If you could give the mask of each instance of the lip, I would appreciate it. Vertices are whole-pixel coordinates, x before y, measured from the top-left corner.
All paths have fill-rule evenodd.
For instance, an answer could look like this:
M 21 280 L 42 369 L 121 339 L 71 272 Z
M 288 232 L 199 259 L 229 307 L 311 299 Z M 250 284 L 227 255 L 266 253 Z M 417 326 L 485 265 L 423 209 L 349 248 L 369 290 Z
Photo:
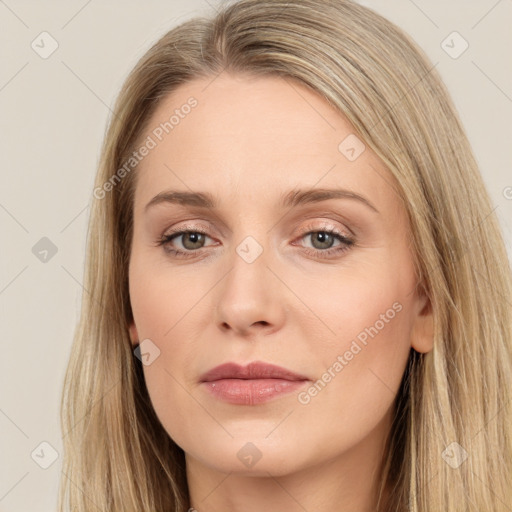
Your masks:
M 254 405 L 266 402 L 296 390 L 310 380 L 305 376 L 275 365 L 257 361 L 244 366 L 232 362 L 223 364 L 208 371 L 200 377 L 200 383 L 214 396 L 218 399 L 229 403 L 243 405 Z

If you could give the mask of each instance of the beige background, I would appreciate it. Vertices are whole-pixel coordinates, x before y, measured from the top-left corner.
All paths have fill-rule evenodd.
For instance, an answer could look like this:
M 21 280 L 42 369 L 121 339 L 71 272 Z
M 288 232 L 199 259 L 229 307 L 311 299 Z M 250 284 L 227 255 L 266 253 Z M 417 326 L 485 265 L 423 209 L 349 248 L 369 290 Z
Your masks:
M 1 65 L 0 69 L 1 153 L 0 223 L 2 231 L 0 297 L 2 356 L 0 360 L 0 512 L 55 511 L 62 450 L 59 414 L 61 386 L 80 303 L 87 221 L 94 173 L 110 107 L 127 73 L 154 41 L 174 25 L 196 14 L 208 13 L 220 3 L 204 0 L 102 1 L 96 0 L 32 2 L 19 0 L 0 0 Z M 510 59 L 512 4 L 511 0 L 434 0 L 395 0 L 383 2 L 363 1 L 405 29 L 424 48 L 448 85 L 466 128 L 503 228 L 509 252 L 512 256 L 512 175 L 511 169 L 512 115 L 512 68 Z M 470 46 L 457 60 L 449 56 L 440 45 L 451 32 L 458 31 Z M 58 49 L 44 60 L 30 45 L 45 30 L 58 42 Z M 42 237 L 48 237 L 59 251 L 44 264 L 31 251 Z M 52 449 L 41 443 L 47 442 L 56 450 L 57 460 L 45 470 L 39 465 L 51 463 Z M 452 43 L 456 51 L 462 41 Z

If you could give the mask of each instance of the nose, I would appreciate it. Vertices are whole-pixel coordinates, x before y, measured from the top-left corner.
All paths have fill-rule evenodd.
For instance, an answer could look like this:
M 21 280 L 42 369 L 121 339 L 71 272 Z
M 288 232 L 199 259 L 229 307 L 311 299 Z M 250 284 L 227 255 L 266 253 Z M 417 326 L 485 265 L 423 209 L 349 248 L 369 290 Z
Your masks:
M 253 261 L 244 257 L 243 250 L 241 256 L 237 252 L 233 255 L 231 268 L 216 288 L 216 318 L 217 324 L 222 331 L 247 338 L 268 335 L 280 329 L 285 320 L 286 310 L 286 296 L 283 283 L 275 275 L 275 271 L 271 270 L 264 251 Z

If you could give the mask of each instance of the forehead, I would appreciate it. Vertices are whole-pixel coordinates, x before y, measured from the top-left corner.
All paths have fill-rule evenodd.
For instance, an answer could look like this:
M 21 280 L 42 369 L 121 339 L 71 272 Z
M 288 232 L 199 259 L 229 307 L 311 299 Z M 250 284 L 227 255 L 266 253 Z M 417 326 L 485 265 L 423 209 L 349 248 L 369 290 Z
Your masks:
M 293 80 L 276 77 L 250 77 L 223 73 L 217 77 L 198 79 L 182 85 L 163 99 L 149 121 L 141 141 L 151 139 L 153 147 L 141 161 L 137 169 L 136 203 L 154 196 L 167 187 L 176 189 L 209 191 L 218 196 L 260 199 L 270 197 L 275 190 L 277 202 L 280 193 L 295 188 L 342 187 L 371 196 L 376 203 L 397 199 L 390 174 L 375 155 L 355 134 L 352 124 L 315 92 Z

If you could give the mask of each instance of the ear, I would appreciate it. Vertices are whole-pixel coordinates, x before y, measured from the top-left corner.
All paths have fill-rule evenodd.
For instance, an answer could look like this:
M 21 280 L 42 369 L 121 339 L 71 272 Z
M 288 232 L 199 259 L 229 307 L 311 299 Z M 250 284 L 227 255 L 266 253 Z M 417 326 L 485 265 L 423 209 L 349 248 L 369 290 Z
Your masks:
M 434 339 L 434 332 L 432 306 L 429 298 L 425 292 L 422 292 L 418 299 L 418 311 L 413 326 L 411 337 L 411 345 L 417 352 L 424 353 L 428 353 L 433 349 Z
M 139 339 L 137 329 L 136 329 L 134 321 L 132 320 L 129 326 L 129 333 L 131 342 L 133 346 L 137 345 L 139 343 Z

